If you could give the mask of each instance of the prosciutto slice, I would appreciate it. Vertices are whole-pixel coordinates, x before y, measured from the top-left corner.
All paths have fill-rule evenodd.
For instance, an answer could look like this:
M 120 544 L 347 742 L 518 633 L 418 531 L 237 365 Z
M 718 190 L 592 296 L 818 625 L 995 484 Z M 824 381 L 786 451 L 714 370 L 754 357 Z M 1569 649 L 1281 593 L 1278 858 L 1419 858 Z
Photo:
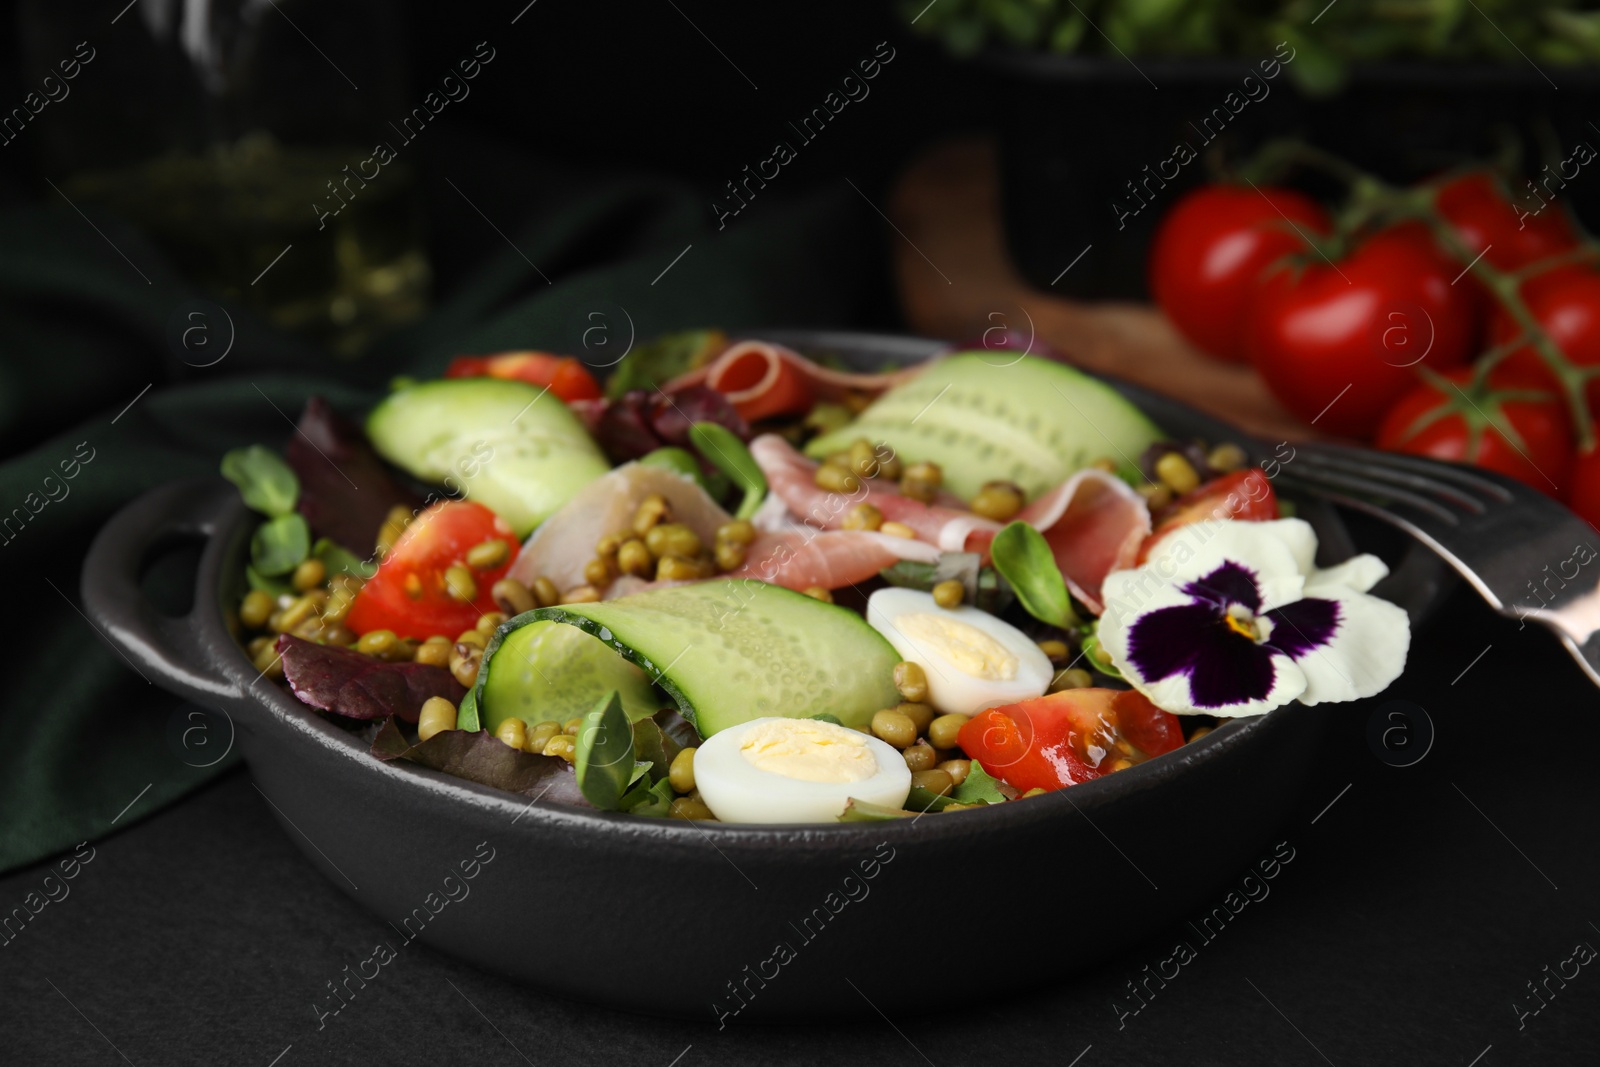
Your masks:
M 705 366 L 674 379 L 663 388 L 669 393 L 690 385 L 705 385 L 723 394 L 745 420 L 750 421 L 807 411 L 817 400 L 838 400 L 848 393 L 862 393 L 875 396 L 921 372 L 930 364 L 926 361 L 894 372 L 878 374 L 853 373 L 826 368 L 785 347 L 760 341 L 744 341 L 734 344 Z
M 710 581 L 760 581 L 798 591 L 819 587 L 833 590 L 864 583 L 903 559 L 933 564 L 940 555 L 938 548 L 926 543 L 864 531 L 826 531 L 813 527 L 793 525 L 779 532 L 763 531 L 750 547 L 744 566 L 715 576 Z M 603 598 L 608 600 L 652 589 L 686 583 L 648 580 L 622 575 L 607 589 Z
M 937 562 L 940 552 L 933 544 L 866 531 L 827 531 L 803 525 L 776 532 L 762 531 L 748 551 L 745 565 L 724 576 L 732 579 L 753 578 L 799 591 L 816 586 L 831 590 L 858 584 L 876 577 L 880 571 L 904 559 L 927 563 Z
M 894 483 L 870 479 L 864 481 L 860 490 L 851 494 L 831 492 L 817 486 L 814 479 L 818 464 L 799 453 L 782 438 L 771 434 L 759 436 L 749 446 L 752 455 L 765 476 L 771 493 L 781 499 L 790 514 L 800 521 L 826 529 L 840 529 L 848 512 L 857 504 L 867 502 L 878 508 L 886 521 L 900 522 L 915 531 L 917 538 L 946 551 L 963 551 L 973 533 L 986 532 L 990 539 L 1002 526 L 965 510 L 959 498 L 942 492 L 932 506 L 902 495 Z M 772 513 L 763 508 L 763 520 Z
M 1140 544 L 1151 529 L 1149 512 L 1141 497 L 1117 477 L 1096 468 L 1079 472 L 1026 506 L 1017 516 L 1043 533 L 1071 592 L 1097 615 L 1103 609 L 1100 588 L 1109 571 L 1134 565 Z M 867 480 L 855 494 L 830 493 L 815 486 L 814 476 L 817 464 L 795 451 L 784 439 L 765 434 L 751 442 L 751 452 L 766 477 L 770 489 L 797 519 L 827 529 L 839 529 L 851 506 L 867 500 L 880 510 L 886 520 L 901 522 L 916 532 L 918 539 L 946 552 L 971 551 L 986 553 L 1001 524 L 962 509 L 953 497 L 943 496 L 931 506 L 901 495 L 894 485 Z M 763 519 L 773 514 L 764 508 Z
M 1124 482 L 1108 472 L 1086 468 L 1026 506 L 1016 517 L 1041 530 L 1071 593 L 1097 615 L 1102 611 L 1101 586 L 1110 571 L 1134 566 L 1141 544 L 1151 529 L 1150 513 L 1142 498 Z M 993 532 L 977 531 L 969 539 L 969 550 L 987 553 Z
M 613 470 L 585 488 L 530 536 L 508 574 L 527 584 L 544 575 L 563 590 L 585 584 L 584 565 L 594 557 L 595 545 L 604 535 L 629 528 L 639 504 L 653 492 L 666 498 L 674 521 L 687 525 L 709 546 L 718 527 L 732 518 L 693 481 L 666 469 L 631 463 Z M 785 522 L 760 532 L 741 568 L 716 578 L 756 579 L 800 591 L 817 585 L 830 590 L 865 581 L 902 559 L 933 562 L 940 554 L 934 545 L 862 531 L 831 531 Z M 606 588 L 607 600 L 654 587 L 659 584 L 623 575 Z

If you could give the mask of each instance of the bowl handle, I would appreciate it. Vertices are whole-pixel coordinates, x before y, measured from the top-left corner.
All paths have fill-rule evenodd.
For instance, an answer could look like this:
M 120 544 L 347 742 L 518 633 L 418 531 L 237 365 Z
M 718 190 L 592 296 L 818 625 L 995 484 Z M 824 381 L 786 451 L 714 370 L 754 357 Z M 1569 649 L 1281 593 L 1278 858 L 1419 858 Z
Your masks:
M 211 662 L 202 630 L 203 614 L 214 609 L 214 590 L 196 587 L 190 613 L 181 617 L 166 616 L 146 600 L 139 585 L 141 567 L 149 550 L 161 540 L 176 536 L 213 538 L 243 506 L 236 489 L 218 478 L 171 483 L 147 492 L 119 511 L 97 535 L 86 557 L 81 577 L 81 593 L 87 615 L 125 657 L 166 688 L 201 702 L 240 699 L 243 691 L 238 681 L 201 668 Z M 207 558 L 218 547 L 212 543 L 206 550 Z

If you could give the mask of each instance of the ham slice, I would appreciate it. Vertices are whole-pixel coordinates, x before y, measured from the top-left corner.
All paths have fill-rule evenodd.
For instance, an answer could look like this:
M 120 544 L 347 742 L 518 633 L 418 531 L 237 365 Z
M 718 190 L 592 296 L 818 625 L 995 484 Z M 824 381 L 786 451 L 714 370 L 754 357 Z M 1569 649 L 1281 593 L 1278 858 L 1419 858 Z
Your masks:
M 707 546 L 713 542 L 717 528 L 732 518 L 692 480 L 665 469 L 632 463 L 614 469 L 588 486 L 530 535 L 508 575 L 530 585 L 539 576 L 547 577 L 563 590 L 585 584 L 584 567 L 594 556 L 595 544 L 606 534 L 629 529 L 638 506 L 649 494 L 658 493 L 668 501 L 673 520 L 691 527 Z M 817 585 L 831 590 L 866 581 L 902 559 L 934 562 L 939 550 L 930 544 L 861 531 L 827 531 L 786 522 L 770 522 L 748 549 L 746 564 L 715 579 L 756 579 L 800 591 Z M 623 575 L 606 588 L 607 600 L 654 587 L 659 584 Z
M 936 562 L 941 552 L 932 544 L 866 531 L 827 531 L 805 526 L 795 526 L 781 532 L 762 532 L 750 547 L 744 566 L 723 576 L 732 579 L 752 578 L 800 591 L 816 586 L 831 590 L 855 585 L 877 577 L 880 571 L 904 559 L 927 563 Z
M 749 550 L 746 562 L 741 568 L 714 576 L 710 581 L 760 581 L 801 592 L 814 586 L 833 590 L 857 585 L 877 577 L 880 571 L 902 560 L 935 563 L 941 553 L 934 545 L 865 531 L 828 531 L 794 524 L 779 532 L 762 531 Z M 623 575 L 607 589 L 603 598 L 608 600 L 652 589 L 686 583 L 661 581 L 654 582 Z
M 894 372 L 878 374 L 855 373 L 828 369 L 785 347 L 760 341 L 737 342 L 705 366 L 674 379 L 663 388 L 669 393 L 690 385 L 706 385 L 725 395 L 742 417 L 749 421 L 805 412 L 818 400 L 837 401 L 850 392 L 875 396 L 921 372 L 930 364 L 926 361 Z
M 862 489 L 852 494 L 829 492 L 815 484 L 816 463 L 799 453 L 782 438 L 771 434 L 759 436 L 750 443 L 750 451 L 767 480 L 770 492 L 781 499 L 791 515 L 806 523 L 826 529 L 841 529 L 846 515 L 854 505 L 867 501 L 879 509 L 885 520 L 899 522 L 914 530 L 918 539 L 947 551 L 965 551 L 966 540 L 976 533 L 986 532 L 991 539 L 1002 525 L 968 512 L 957 497 L 943 492 L 932 506 L 902 495 L 894 483 L 871 479 L 863 481 Z
M 1142 542 L 1152 529 L 1149 511 L 1142 498 L 1122 480 L 1109 473 L 1093 468 L 1081 471 L 1026 506 L 1016 517 L 1042 532 L 1070 591 L 1097 616 L 1104 608 L 1099 594 L 1107 573 L 1134 565 Z M 971 550 L 986 552 L 994 534 L 981 530 L 971 538 Z
M 750 548 L 745 565 L 733 571 L 717 574 L 708 581 L 759 581 L 799 591 L 814 587 L 834 590 L 867 582 L 901 560 L 935 563 L 941 552 L 927 543 L 864 531 L 827 531 L 795 524 L 780 532 L 763 531 Z M 623 575 L 608 588 L 603 599 L 609 600 L 639 592 L 687 583 L 645 580 Z
M 1133 566 L 1142 540 L 1151 531 L 1150 514 L 1141 497 L 1117 477 L 1097 469 L 1085 469 L 1030 503 L 1016 516 L 1044 533 L 1070 591 L 1097 615 L 1103 609 L 1099 589 L 1110 570 Z M 948 552 L 973 551 L 985 554 L 1002 525 L 961 508 L 953 497 L 943 496 L 931 506 L 901 495 L 893 484 L 867 480 L 856 494 L 830 493 L 814 485 L 816 465 L 775 435 L 764 435 L 751 442 L 750 451 L 766 477 L 772 493 L 782 499 L 792 516 L 826 529 L 839 529 L 850 508 L 865 499 L 879 509 L 887 521 L 901 522 L 916 532 L 918 540 Z M 772 516 L 765 508 L 763 518 Z

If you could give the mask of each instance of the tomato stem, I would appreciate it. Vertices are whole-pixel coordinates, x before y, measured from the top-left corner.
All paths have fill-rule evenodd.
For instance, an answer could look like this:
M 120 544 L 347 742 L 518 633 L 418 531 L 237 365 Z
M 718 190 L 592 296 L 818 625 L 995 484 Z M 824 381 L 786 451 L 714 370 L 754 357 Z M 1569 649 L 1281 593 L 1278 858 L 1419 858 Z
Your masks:
M 1506 272 L 1508 276 L 1523 281 L 1563 266 L 1597 259 L 1597 249 L 1593 240 L 1585 238 L 1577 247 L 1572 250 L 1543 258 L 1511 272 Z

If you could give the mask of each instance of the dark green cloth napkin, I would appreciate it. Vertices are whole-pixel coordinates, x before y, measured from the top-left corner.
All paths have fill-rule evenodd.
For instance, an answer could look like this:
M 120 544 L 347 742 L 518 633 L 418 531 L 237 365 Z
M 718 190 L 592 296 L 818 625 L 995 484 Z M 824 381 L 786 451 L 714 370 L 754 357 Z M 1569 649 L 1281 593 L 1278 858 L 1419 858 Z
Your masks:
M 234 307 L 235 346 L 219 364 L 196 370 L 168 338 L 171 316 L 197 296 L 138 234 L 105 218 L 89 222 L 62 203 L 0 210 L 0 447 L 0 514 L 14 520 L 0 535 L 0 557 L 12 582 L 10 674 L 0 712 L 0 872 L 134 823 L 229 767 L 236 755 L 210 767 L 183 738 L 191 708 L 138 675 L 78 610 L 79 569 L 92 536 L 121 505 L 162 482 L 214 473 L 224 450 L 256 441 L 281 446 L 306 396 L 320 392 L 345 409 L 360 410 L 394 374 L 436 375 L 452 354 L 518 347 L 562 347 L 589 311 L 602 311 L 619 342 L 630 327 L 641 340 L 660 332 L 690 327 L 845 326 L 860 323 L 869 303 L 885 292 L 879 222 L 849 189 L 795 200 L 716 232 L 701 199 L 662 181 L 567 181 L 542 187 L 543 206 L 518 212 L 516 190 L 476 203 L 492 218 L 528 219 L 493 229 L 444 191 L 432 200 L 436 264 L 461 264 L 438 279 L 443 298 L 432 315 L 346 366 Z

